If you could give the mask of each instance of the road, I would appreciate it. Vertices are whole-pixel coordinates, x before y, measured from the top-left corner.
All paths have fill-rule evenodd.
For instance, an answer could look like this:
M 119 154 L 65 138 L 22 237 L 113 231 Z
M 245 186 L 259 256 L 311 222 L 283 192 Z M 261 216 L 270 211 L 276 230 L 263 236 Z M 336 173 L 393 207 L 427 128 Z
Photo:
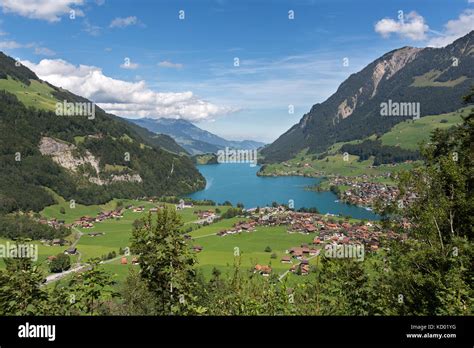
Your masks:
M 280 281 L 291 271 L 289 270 L 285 271 L 281 276 L 280 274 L 279 281 Z M 307 259 L 308 261 L 319 255 L 319 253 L 316 255 L 314 255 L 310 257 Z

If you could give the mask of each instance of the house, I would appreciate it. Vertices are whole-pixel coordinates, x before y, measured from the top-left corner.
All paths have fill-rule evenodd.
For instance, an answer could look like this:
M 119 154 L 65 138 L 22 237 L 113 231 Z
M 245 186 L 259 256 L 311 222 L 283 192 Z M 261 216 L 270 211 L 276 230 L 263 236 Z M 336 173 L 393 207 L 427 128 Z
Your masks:
M 254 273 L 258 273 L 262 275 L 263 276 L 269 276 L 272 270 L 270 266 L 265 265 L 261 265 L 257 264 L 254 269 Z
M 193 250 L 196 252 L 201 252 L 203 249 L 203 247 L 199 245 L 195 245 L 194 247 L 193 245 Z
M 133 257 L 131 262 L 133 266 L 134 265 L 138 265 L 139 263 L 138 258 L 137 257 Z
M 77 248 L 73 247 L 70 248 L 64 251 L 65 254 L 74 255 L 77 253 Z
M 67 244 L 67 241 L 63 239 L 53 239 L 51 244 L 54 246 L 62 246 Z
M 283 256 L 281 259 L 281 263 L 291 263 L 291 257 L 289 256 Z
M 104 234 L 103 232 L 94 232 L 92 233 L 88 233 L 88 236 L 93 237 L 100 236 Z
M 126 265 L 128 262 L 127 258 L 126 257 L 122 257 L 121 259 L 121 263 L 122 265 Z

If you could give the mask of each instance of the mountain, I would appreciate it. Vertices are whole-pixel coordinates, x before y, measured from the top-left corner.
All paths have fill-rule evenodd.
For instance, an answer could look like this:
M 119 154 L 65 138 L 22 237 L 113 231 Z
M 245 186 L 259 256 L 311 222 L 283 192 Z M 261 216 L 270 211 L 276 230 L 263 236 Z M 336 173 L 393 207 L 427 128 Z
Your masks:
M 274 142 L 261 150 L 265 163 L 279 162 L 292 158 L 305 148 L 310 153 L 320 153 L 325 151 L 334 143 L 366 138 L 374 134 L 380 135 L 386 132 L 399 122 L 405 121 L 408 117 L 381 116 L 382 105 L 402 103 L 419 103 L 420 117 L 450 112 L 462 107 L 462 98 L 474 82 L 474 31 L 443 48 L 423 48 L 404 47 L 387 53 L 370 64 L 358 73 L 352 75 L 340 85 L 336 92 L 325 101 L 314 105 L 308 113 L 303 116 L 299 123 L 292 127 Z
M 158 133 L 166 134 L 170 136 L 190 153 L 193 155 L 205 153 L 214 153 L 226 147 L 241 149 L 256 149 L 265 145 L 263 143 L 249 140 L 239 141 L 229 141 L 196 126 L 188 121 L 181 119 L 162 118 L 158 119 L 142 118 L 143 119 L 128 120 L 153 132 Z
M 51 190 L 69 200 L 84 204 L 102 204 L 113 198 L 133 198 L 145 196 L 178 195 L 204 188 L 205 181 L 183 149 L 168 136 L 158 135 L 104 111 L 88 100 L 39 79 L 32 71 L 0 52 L 0 213 L 6 213 L 20 209 L 37 211 L 55 202 Z

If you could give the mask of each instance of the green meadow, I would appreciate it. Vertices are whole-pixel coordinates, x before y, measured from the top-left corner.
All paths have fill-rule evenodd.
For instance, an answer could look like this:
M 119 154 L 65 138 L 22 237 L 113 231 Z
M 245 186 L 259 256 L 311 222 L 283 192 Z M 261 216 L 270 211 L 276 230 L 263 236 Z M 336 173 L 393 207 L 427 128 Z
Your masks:
M 203 250 L 196 254 L 198 263 L 196 268 L 203 273 L 206 278 L 210 277 L 214 267 L 218 268 L 224 274 L 229 273 L 233 267 L 234 263 L 238 262 L 244 271 L 251 270 L 256 263 L 271 265 L 273 272 L 279 275 L 289 270 L 292 264 L 282 264 L 281 259 L 287 249 L 306 243 L 311 243 L 313 236 L 295 233 L 291 234 L 287 233 L 286 226 L 259 227 L 254 231 L 221 237 L 215 234 L 221 230 L 230 228 L 237 222 L 246 220 L 246 218 L 238 217 L 220 220 L 213 223 L 201 226 L 196 223 L 199 219 L 198 215 L 194 213 L 200 210 L 214 210 L 219 209 L 222 214 L 230 207 L 224 206 L 195 206 L 178 211 L 184 224 L 183 231 L 189 234 L 192 238 L 189 242 L 190 247 L 197 245 L 203 246 Z M 130 239 L 132 232 L 132 225 L 134 221 L 147 215 L 149 209 L 163 203 L 152 203 L 147 201 L 121 200 L 122 205 L 145 206 L 145 212 L 134 212 L 130 210 L 125 210 L 122 218 L 109 219 L 95 224 L 93 228 L 75 228 L 72 233 L 67 239 L 73 241 L 77 236 L 77 231 L 83 232 L 76 245 L 79 254 L 72 258 L 73 264 L 79 260 L 84 262 L 91 258 L 101 257 L 113 251 L 118 255 L 119 249 L 130 246 Z M 71 208 L 70 203 L 60 197 L 56 197 L 58 203 L 44 209 L 40 215 L 49 218 L 55 218 L 70 223 L 83 216 L 95 216 L 101 211 L 110 210 L 116 207 L 118 200 L 114 200 L 106 204 L 86 206 L 78 204 Z M 121 257 L 104 262 L 101 266 L 112 274 L 118 283 L 122 282 L 126 277 L 130 268 L 139 266 L 131 265 L 132 256 L 129 255 L 127 265 L 121 264 Z M 49 246 L 33 241 L 38 247 L 39 256 L 37 263 L 47 275 L 49 271 L 47 257 L 53 255 L 64 252 L 67 246 Z M 91 232 L 100 232 L 105 233 L 100 236 L 90 237 Z M 266 247 L 271 247 L 271 252 L 265 252 Z M 4 262 L 0 262 L 0 267 L 5 268 Z M 63 215 L 60 211 L 61 207 L 66 211 Z M 6 243 L 6 239 L 0 239 L 0 243 Z M 192 226 L 192 232 L 185 231 Z M 236 250 L 241 259 L 235 256 Z M 276 258 L 271 258 L 272 254 L 276 254 Z M 288 278 L 296 277 L 288 274 Z M 316 257 L 310 261 L 316 262 Z

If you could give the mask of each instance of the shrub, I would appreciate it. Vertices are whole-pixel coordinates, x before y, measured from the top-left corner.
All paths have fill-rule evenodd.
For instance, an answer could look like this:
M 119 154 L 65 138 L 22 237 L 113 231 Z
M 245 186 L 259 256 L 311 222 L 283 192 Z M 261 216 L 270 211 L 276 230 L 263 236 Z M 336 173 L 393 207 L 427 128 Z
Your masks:
M 61 253 L 57 255 L 56 255 L 55 259 L 52 260 L 50 264 L 50 271 L 54 273 L 59 273 L 69 269 L 71 265 L 71 262 L 70 257 L 71 256 Z

